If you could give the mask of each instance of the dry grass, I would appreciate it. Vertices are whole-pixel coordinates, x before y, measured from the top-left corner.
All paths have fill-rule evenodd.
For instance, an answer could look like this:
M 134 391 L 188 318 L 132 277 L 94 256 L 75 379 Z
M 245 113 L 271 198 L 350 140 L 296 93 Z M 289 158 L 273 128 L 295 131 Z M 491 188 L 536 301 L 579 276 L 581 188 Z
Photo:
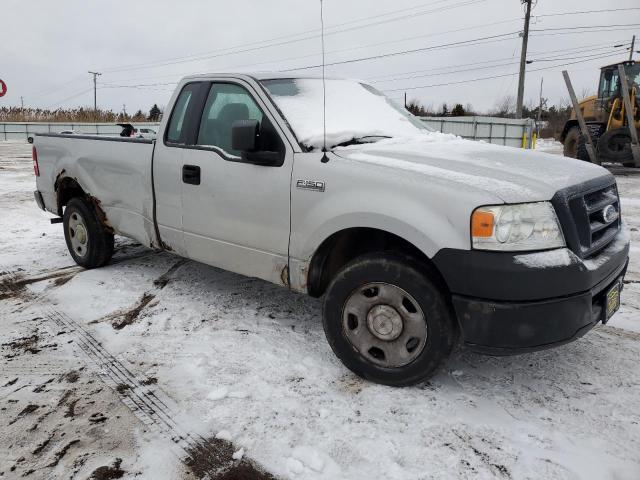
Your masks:
M 126 115 L 109 110 L 100 110 L 94 111 L 93 109 L 80 107 L 79 108 L 50 110 L 35 108 L 5 107 L 0 108 L 0 122 L 77 122 L 98 123 L 103 122 L 107 123 L 124 122 L 145 122 L 149 120 L 143 112 L 138 112 L 134 115 Z

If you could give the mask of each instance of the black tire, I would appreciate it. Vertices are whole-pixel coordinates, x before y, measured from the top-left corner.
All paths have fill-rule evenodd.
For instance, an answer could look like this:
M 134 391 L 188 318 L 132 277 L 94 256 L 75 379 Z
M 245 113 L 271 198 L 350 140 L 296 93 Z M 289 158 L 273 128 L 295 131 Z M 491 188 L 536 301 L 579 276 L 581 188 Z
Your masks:
M 564 145 L 563 152 L 564 156 L 571 158 L 577 158 L 577 148 L 580 136 L 581 136 L 580 127 L 572 127 L 568 131 L 564 141 Z
M 82 198 L 76 197 L 69 201 L 64 211 L 63 220 L 65 239 L 70 253 L 76 263 L 85 268 L 90 269 L 104 266 L 112 258 L 114 247 L 114 237 L 112 233 L 108 232 L 98 219 L 94 207 Z
M 587 141 L 584 135 L 580 134 L 578 140 L 576 148 L 576 156 L 575 158 L 582 161 L 591 162 L 587 149 Z
M 607 132 L 602 135 L 598 143 L 598 152 L 602 161 L 621 163 L 626 166 L 630 164 L 630 166 L 635 166 L 631 146 L 631 139 L 628 127 L 614 129 Z
M 409 386 L 427 380 L 449 356 L 457 340 L 457 326 L 446 288 L 439 282 L 435 273 L 410 257 L 385 252 L 358 257 L 341 269 L 329 285 L 323 307 L 323 325 L 327 339 L 334 352 L 344 365 L 356 374 L 373 382 L 391 386 Z M 416 338 L 406 339 L 404 331 L 406 324 L 402 324 L 401 333 L 397 339 L 385 341 L 375 338 L 369 322 L 374 309 L 390 307 L 383 302 L 377 303 L 375 298 L 363 308 L 368 309 L 367 315 L 360 318 L 345 311 L 349 300 L 372 289 L 367 286 L 374 284 L 383 285 L 407 295 L 401 302 L 409 301 L 403 314 L 401 306 L 394 310 L 400 317 L 411 310 L 426 322 L 426 337 L 418 342 L 423 347 L 412 352 L 409 344 L 418 345 Z M 348 337 L 347 329 L 354 331 L 360 327 L 367 328 L 366 335 L 379 344 L 384 343 L 384 348 L 406 348 L 410 362 L 403 365 L 389 367 L 378 364 L 371 360 L 375 346 L 363 354 Z M 377 362 L 385 362 L 384 351 L 381 359 L 378 351 Z M 359 324 L 354 327 L 353 322 Z

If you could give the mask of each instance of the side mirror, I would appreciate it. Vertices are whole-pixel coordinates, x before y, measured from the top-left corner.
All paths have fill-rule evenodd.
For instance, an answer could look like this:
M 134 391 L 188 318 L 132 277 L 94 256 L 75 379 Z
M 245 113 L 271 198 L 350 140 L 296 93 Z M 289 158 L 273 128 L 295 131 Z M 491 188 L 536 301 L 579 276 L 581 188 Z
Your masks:
M 239 120 L 232 123 L 232 149 L 243 152 L 252 152 L 256 150 L 259 131 L 259 122 L 256 120 Z

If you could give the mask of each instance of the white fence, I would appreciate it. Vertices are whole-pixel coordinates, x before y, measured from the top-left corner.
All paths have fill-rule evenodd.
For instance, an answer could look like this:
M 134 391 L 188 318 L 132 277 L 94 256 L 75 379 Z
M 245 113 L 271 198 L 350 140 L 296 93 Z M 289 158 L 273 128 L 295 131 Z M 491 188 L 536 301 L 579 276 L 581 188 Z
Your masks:
M 495 144 L 523 148 L 532 148 L 533 134 L 535 130 L 535 122 L 530 119 L 510 119 L 495 117 L 471 116 L 469 117 L 421 117 L 422 121 L 430 127 L 443 133 L 452 133 L 467 139 L 480 140 Z
M 0 140 L 26 140 L 35 134 L 40 133 L 59 133 L 63 131 L 71 130 L 77 133 L 92 135 L 104 135 L 117 136 L 123 129 L 114 123 L 84 123 L 72 122 L 68 123 L 48 122 L 13 122 L 11 123 L 0 123 Z M 150 128 L 157 131 L 158 123 L 133 123 L 134 127 Z
M 535 122 L 530 119 L 517 120 L 494 117 L 471 116 L 473 117 L 421 117 L 422 121 L 433 129 L 446 133 L 452 133 L 468 139 L 485 141 L 491 143 L 510 146 L 532 148 L 532 137 L 535 130 Z M 81 123 L 16 122 L 12 123 L 0 123 L 0 140 L 25 140 L 37 133 L 59 133 L 66 130 L 72 130 L 77 133 L 93 135 L 118 135 L 122 129 L 114 123 Z M 159 123 L 134 123 L 134 127 L 146 127 L 156 130 Z

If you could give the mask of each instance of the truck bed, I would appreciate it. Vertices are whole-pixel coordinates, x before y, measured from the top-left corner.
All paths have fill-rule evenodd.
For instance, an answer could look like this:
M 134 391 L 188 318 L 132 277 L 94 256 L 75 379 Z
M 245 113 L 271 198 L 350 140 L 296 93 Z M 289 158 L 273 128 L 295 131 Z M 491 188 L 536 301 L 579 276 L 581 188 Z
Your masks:
M 34 146 L 37 150 L 39 161 L 40 175 L 37 179 L 37 185 L 43 197 L 45 208 L 51 212 L 59 215 L 58 201 L 55 189 L 60 178 L 73 179 L 92 197 L 99 200 L 99 205 L 109 220 L 109 225 L 116 233 L 134 238 L 148 246 L 152 246 L 155 238 L 153 222 L 153 193 L 151 176 L 153 149 L 153 140 L 136 138 L 83 135 L 40 134 L 35 137 Z

